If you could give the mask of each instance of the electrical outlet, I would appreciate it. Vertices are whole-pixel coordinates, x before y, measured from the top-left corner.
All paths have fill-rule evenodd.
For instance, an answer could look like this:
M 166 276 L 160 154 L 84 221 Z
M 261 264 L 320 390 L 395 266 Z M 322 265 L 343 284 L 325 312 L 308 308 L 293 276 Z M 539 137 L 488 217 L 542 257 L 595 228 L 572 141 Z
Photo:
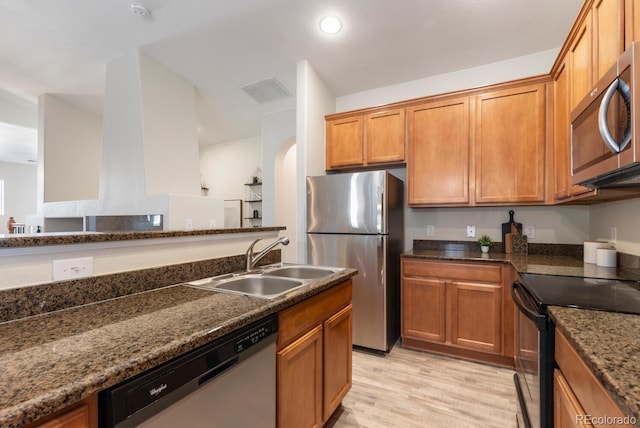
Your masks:
M 523 228 L 523 234 L 527 236 L 529 240 L 535 238 L 536 234 L 536 230 L 535 226 L 529 225 L 524 225 Z
M 189 230 L 193 229 L 193 222 L 191 218 L 187 218 L 185 221 L 185 227 L 188 231 Z
M 210 219 L 209 222 L 209 227 L 212 228 L 216 228 L 217 224 L 217 223 L 216 219 Z
M 615 227 L 611 227 L 611 243 L 615 244 L 617 240 L 617 227 L 613 226 Z
M 435 236 L 435 226 L 433 225 L 427 225 L 426 230 L 426 235 L 430 237 L 431 237 Z
M 82 258 L 53 260 L 53 281 L 80 278 L 93 275 L 93 257 L 86 257 Z
M 475 238 L 476 234 L 476 229 L 475 225 L 467 225 L 467 237 L 474 238 Z

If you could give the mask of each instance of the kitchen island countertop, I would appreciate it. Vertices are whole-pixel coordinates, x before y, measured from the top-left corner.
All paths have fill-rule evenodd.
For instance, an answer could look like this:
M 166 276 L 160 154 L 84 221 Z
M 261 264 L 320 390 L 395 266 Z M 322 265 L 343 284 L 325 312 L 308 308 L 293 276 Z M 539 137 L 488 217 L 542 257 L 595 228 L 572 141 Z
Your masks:
M 8 428 L 21 426 L 65 407 L 233 331 L 343 282 L 358 273 L 353 269 L 346 269 L 323 278 L 315 280 L 281 297 L 269 300 L 214 292 L 181 285 L 175 285 L 95 303 L 13 321 L 0 323 L 0 390 L 0 426 Z

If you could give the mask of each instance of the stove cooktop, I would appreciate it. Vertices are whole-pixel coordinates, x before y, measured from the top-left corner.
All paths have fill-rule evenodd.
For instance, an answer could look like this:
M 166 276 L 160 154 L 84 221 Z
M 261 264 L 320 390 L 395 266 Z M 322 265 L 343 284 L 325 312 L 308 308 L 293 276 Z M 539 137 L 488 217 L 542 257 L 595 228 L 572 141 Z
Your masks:
M 532 274 L 521 274 L 524 285 L 540 306 L 549 305 L 563 306 L 635 314 L 640 314 L 640 281 L 624 281 L 618 280 Z

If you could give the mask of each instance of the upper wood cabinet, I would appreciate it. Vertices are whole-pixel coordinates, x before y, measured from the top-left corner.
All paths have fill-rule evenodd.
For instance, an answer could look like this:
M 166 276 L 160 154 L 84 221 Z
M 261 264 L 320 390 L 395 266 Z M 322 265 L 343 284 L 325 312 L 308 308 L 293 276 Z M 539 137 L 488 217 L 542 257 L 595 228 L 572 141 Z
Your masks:
M 469 204 L 470 137 L 469 130 L 470 125 L 469 96 L 442 101 L 431 102 L 407 108 L 408 149 L 407 166 L 408 204 L 416 206 L 432 205 Z
M 545 123 L 545 84 L 534 84 L 514 88 L 490 92 L 476 96 L 475 136 L 475 204 L 532 203 L 545 203 L 545 144 L 546 140 Z
M 364 134 L 363 127 L 364 120 L 362 115 L 326 121 L 326 169 L 357 166 L 363 164 L 363 138 Z
M 347 115 L 342 114 L 327 116 L 325 121 L 326 127 L 326 169 L 349 169 L 380 164 L 396 164 L 405 162 L 405 108 L 396 108 L 376 111 L 363 114 Z
M 625 48 L 625 9 L 624 0 L 593 0 L 583 20 L 579 22 L 570 43 L 567 57 L 571 75 L 570 110 L 574 109 L 577 105 L 592 89 L 594 85 L 615 62 Z
M 633 41 L 640 40 L 640 3 L 636 0 L 625 0 L 624 8 L 625 16 L 625 49 L 628 48 Z
M 593 72 L 594 84 L 598 81 L 610 67 L 614 65 L 617 59 L 624 51 L 624 0 L 595 0 L 592 7 L 593 30 L 594 60 Z
M 571 151 L 570 128 L 570 69 L 566 61 L 560 65 L 560 67 L 554 82 L 554 95 L 553 158 L 554 162 L 553 177 L 554 201 L 559 202 L 564 202 L 569 198 L 576 199 L 577 196 L 584 197 L 594 194 L 595 192 L 585 187 L 571 184 Z
M 592 14 L 590 11 L 583 23 L 579 26 L 574 39 L 569 48 L 568 57 L 571 78 L 570 85 L 570 111 L 572 111 L 583 98 L 592 90 L 593 84 L 593 63 L 592 22 Z

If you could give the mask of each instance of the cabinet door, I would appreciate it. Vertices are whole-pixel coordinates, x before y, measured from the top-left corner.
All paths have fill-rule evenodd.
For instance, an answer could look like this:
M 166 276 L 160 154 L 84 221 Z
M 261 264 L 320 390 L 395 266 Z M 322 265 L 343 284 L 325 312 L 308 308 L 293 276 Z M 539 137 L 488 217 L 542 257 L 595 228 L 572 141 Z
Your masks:
M 363 165 L 363 119 L 362 115 L 357 115 L 352 117 L 330 120 L 326 121 L 326 169 Z
M 405 277 L 402 281 L 402 334 L 403 338 L 441 342 L 446 342 L 446 308 L 445 295 L 446 285 L 445 281 L 435 279 L 409 278 Z
M 502 352 L 502 285 L 497 285 L 454 281 L 450 283 L 450 307 L 451 343 L 465 348 L 498 354 Z
M 594 82 L 598 81 L 610 67 L 614 65 L 617 59 L 624 50 L 624 0 L 596 0 L 593 5 L 593 24 L 594 50 L 596 57 L 594 63 Z
M 39 426 L 42 428 L 88 428 L 95 425 L 90 425 L 90 413 L 88 405 L 84 405 L 59 416 Z
M 277 426 L 282 428 L 295 427 L 305 428 L 310 427 L 320 427 L 322 423 L 322 382 L 323 338 L 322 325 L 314 328 L 306 334 L 277 353 Z
M 352 381 L 352 306 L 351 304 L 326 320 L 324 324 L 324 362 L 323 421 L 327 420 L 340 404 L 351 387 Z
M 408 201 L 409 205 L 467 204 L 469 200 L 469 102 L 469 97 L 438 102 L 433 102 L 408 108 L 408 152 L 407 167 Z
M 640 40 L 640 3 L 636 0 L 625 0 L 624 10 L 625 14 L 625 49 L 629 47 L 634 41 Z
M 475 135 L 476 203 L 542 203 L 545 199 L 544 189 L 545 159 L 545 84 L 538 84 L 477 95 L 476 100 L 476 114 Z
M 566 198 L 579 195 L 588 196 L 594 193 L 591 189 L 581 186 L 571 184 L 571 149 L 569 97 L 570 99 L 570 71 L 566 60 L 560 67 L 559 72 L 555 80 L 554 115 L 554 197 L 555 201 L 561 201 Z
M 570 133 L 569 89 L 569 70 L 566 61 L 560 66 L 560 70 L 554 82 L 554 149 L 554 199 L 559 200 L 566 198 L 570 195 L 571 182 Z
M 398 162 L 404 162 L 405 158 L 405 112 L 404 108 L 400 108 L 386 111 L 368 114 L 364 116 L 365 130 L 366 164 Z
M 554 404 L 553 408 L 554 422 L 554 428 L 592 427 L 593 425 L 586 421 L 585 413 L 566 380 L 559 370 L 554 370 L 553 394 Z
M 581 26 L 579 27 L 574 40 L 569 49 L 569 55 L 568 53 L 571 79 L 570 86 L 570 111 L 572 111 L 583 98 L 592 90 L 593 84 L 593 64 L 592 23 L 592 13 L 589 12 Z

